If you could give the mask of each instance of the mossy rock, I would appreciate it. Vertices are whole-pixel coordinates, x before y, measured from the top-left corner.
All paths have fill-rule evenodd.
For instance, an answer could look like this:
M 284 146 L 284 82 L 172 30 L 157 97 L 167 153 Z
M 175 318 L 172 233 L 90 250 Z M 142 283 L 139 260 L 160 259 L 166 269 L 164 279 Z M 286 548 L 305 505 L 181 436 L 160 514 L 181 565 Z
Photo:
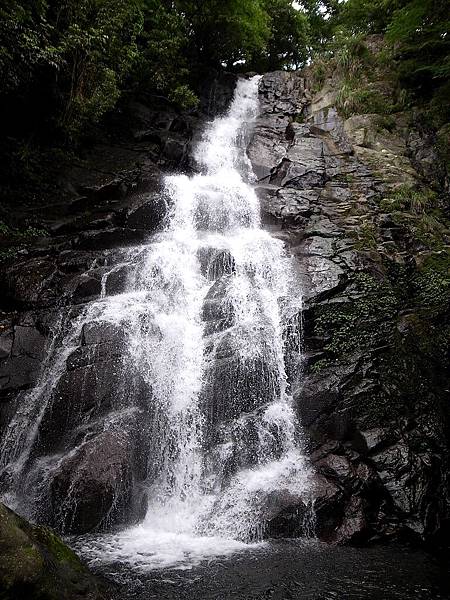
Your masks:
M 110 597 L 106 590 L 106 585 L 89 572 L 74 552 L 69 548 L 49 528 L 32 525 L 0 503 L 0 600 L 17 600 L 22 597 L 31 600 L 104 600 Z

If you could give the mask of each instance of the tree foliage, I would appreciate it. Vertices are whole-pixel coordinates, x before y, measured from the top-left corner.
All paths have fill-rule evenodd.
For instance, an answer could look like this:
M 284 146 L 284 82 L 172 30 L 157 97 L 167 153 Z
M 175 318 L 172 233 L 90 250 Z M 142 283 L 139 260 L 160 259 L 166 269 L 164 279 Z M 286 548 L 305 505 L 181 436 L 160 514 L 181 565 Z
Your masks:
M 398 44 L 400 57 L 403 63 L 402 68 L 402 75 L 406 81 L 423 88 L 431 82 L 442 83 L 450 78 L 450 5 L 444 0 L 413 0 L 395 11 L 392 19 L 387 28 L 387 36 L 394 44 Z
M 227 68 L 232 68 L 235 63 L 248 61 L 254 52 L 263 52 L 270 34 L 269 23 L 269 17 L 262 4 L 259 0 L 208 0 L 202 3 L 195 0 L 177 0 L 175 4 L 186 20 L 189 33 L 192 53 L 195 60 L 202 64 L 217 67 L 223 65 Z
M 307 20 L 305 15 L 293 9 L 291 0 L 127 0 L 10 0 L 0 6 L 0 73 L 3 85 L 0 94 L 0 109 L 9 115 L 31 103 L 27 118 L 19 125 L 25 130 L 38 123 L 41 130 L 74 141 L 113 108 L 125 89 L 142 90 L 164 95 L 168 100 L 184 107 L 196 105 L 195 85 L 201 72 L 210 69 L 284 68 L 302 65 L 307 57 Z M 12 129 L 19 126 L 10 119 L 9 125 Z
M 305 13 L 294 8 L 291 3 L 281 0 L 264 0 L 263 6 L 270 19 L 270 33 L 264 51 L 252 56 L 252 62 L 258 70 L 265 71 L 280 69 L 285 67 L 298 68 L 304 65 L 308 57 L 309 33 L 309 22 Z
M 349 0 L 341 6 L 336 19 L 338 25 L 342 26 L 343 29 L 353 33 L 384 33 L 392 18 L 394 12 L 398 9 L 403 0 Z
M 32 102 L 28 107 L 31 119 L 41 121 L 44 128 L 52 124 L 72 138 L 90 123 L 95 122 L 114 105 L 120 94 L 120 86 L 137 56 L 136 36 L 141 26 L 141 20 L 138 0 L 38 0 L 12 1 L 1 12 L 0 74 L 5 83 L 1 96 L 3 110 L 11 114 L 19 103 L 20 109 Z
M 404 80 L 421 91 L 427 86 L 439 85 L 450 77 L 450 6 L 447 0 L 349 0 L 342 5 L 335 23 L 352 35 L 356 32 L 386 34 L 386 40 L 392 44 L 396 58 L 400 61 L 401 74 Z
M 80 131 L 86 122 L 96 122 L 106 111 L 114 106 L 120 95 L 120 86 L 137 57 L 136 37 L 142 27 L 142 17 L 137 0 L 83 0 L 76 2 L 66 0 L 58 5 L 56 16 L 58 25 L 54 29 L 56 36 L 56 49 L 61 58 L 64 68 L 60 69 L 59 82 L 64 95 L 61 123 L 68 133 Z
M 144 0 L 142 4 L 143 26 L 139 35 L 138 42 L 140 51 L 137 63 L 131 74 L 134 86 L 143 91 L 156 92 L 164 95 L 171 101 L 186 108 L 195 105 L 196 101 L 195 95 L 189 86 L 190 71 L 188 58 L 189 34 L 187 24 L 182 14 L 171 6 L 158 0 Z
M 318 12 L 316 0 L 305 0 L 303 4 L 308 14 L 313 38 L 312 47 L 322 55 L 327 52 L 341 60 L 354 48 L 357 40 L 374 34 L 383 36 L 385 48 L 390 51 L 390 69 L 396 68 L 398 81 L 404 90 L 418 101 L 429 103 L 429 112 L 434 114 L 432 120 L 437 127 L 450 120 L 450 6 L 448 0 L 348 0 L 335 4 L 326 2 Z M 322 15 L 325 25 L 318 24 Z

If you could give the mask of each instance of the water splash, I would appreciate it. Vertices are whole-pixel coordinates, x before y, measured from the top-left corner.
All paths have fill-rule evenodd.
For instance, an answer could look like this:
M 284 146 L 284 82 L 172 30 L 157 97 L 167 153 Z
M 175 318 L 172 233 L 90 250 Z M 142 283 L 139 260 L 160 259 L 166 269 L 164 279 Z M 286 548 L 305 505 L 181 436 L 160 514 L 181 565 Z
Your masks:
M 296 282 L 291 258 L 286 255 L 283 244 L 261 228 L 259 203 L 252 185 L 254 178 L 245 149 L 252 122 L 258 114 L 258 77 L 239 80 L 229 112 L 211 123 L 195 153 L 200 173 L 191 177 L 180 175 L 165 178 L 165 194 L 171 201 L 171 214 L 167 227 L 148 244 L 128 250 L 123 264 L 128 265 L 127 292 L 114 296 L 106 295 L 107 276 L 117 268 L 109 268 L 103 279 L 101 300 L 91 303 L 73 324 L 61 345 L 67 349 L 49 363 L 40 383 L 27 399 L 25 414 L 15 420 L 3 448 L 5 460 L 18 479 L 31 456 L 40 422 L 52 403 L 51 391 L 63 374 L 65 363 L 86 324 L 109 323 L 125 333 L 124 373 L 137 373 L 149 391 L 145 400 L 152 415 L 151 428 L 146 432 L 148 461 L 145 485 L 148 502 L 147 516 L 139 526 L 114 534 L 86 537 L 75 543 L 90 560 L 123 561 L 149 568 L 194 562 L 205 556 L 226 554 L 262 539 L 265 522 L 274 515 L 274 496 L 281 492 L 289 501 L 304 502 L 308 495 L 308 469 L 302 450 L 301 431 L 291 402 L 286 362 L 299 364 L 299 330 L 289 326 L 292 316 L 301 312 L 301 293 Z M 57 454 L 35 461 L 27 477 L 45 487 L 65 456 Z M 130 394 L 103 423 L 103 429 L 117 427 L 117 416 L 134 405 Z M 26 428 L 32 433 L 26 439 L 15 434 Z

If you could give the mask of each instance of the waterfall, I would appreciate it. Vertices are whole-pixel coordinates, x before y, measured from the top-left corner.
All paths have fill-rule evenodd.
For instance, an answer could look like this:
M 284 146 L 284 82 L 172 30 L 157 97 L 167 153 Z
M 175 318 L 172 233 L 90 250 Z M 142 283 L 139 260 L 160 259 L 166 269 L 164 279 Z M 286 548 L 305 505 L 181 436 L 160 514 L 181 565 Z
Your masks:
M 137 400 L 131 378 L 138 377 L 147 392 L 144 400 L 150 419 L 139 431 L 145 445 L 145 477 L 141 484 L 147 499 L 146 517 L 140 524 L 119 533 L 91 536 L 78 543 L 87 556 L 153 566 L 160 566 L 209 554 L 220 554 L 262 540 L 264 525 L 274 514 L 274 507 L 308 498 L 308 468 L 303 454 L 301 432 L 289 391 L 288 364 L 300 369 L 300 328 L 291 326 L 301 311 L 301 295 L 292 262 L 282 243 L 262 228 L 252 169 L 245 151 L 252 124 L 258 114 L 258 77 L 239 79 L 229 112 L 210 123 L 196 151 L 197 174 L 166 176 L 164 193 L 170 214 L 166 227 L 147 244 L 124 251 L 122 263 L 128 271 L 126 292 L 91 302 L 73 321 L 67 336 L 55 344 L 40 381 L 10 425 L 2 446 L 3 463 L 21 486 L 20 500 L 13 484 L 7 498 L 24 510 L 23 489 L 43 489 L 66 457 L 63 451 L 39 454 L 37 431 L 54 401 L 51 394 L 71 353 L 75 350 L 84 327 L 93 323 L 105 323 L 122 331 L 126 352 L 120 363 L 125 382 L 101 427 L 118 435 L 130 412 L 142 410 L 142 399 Z

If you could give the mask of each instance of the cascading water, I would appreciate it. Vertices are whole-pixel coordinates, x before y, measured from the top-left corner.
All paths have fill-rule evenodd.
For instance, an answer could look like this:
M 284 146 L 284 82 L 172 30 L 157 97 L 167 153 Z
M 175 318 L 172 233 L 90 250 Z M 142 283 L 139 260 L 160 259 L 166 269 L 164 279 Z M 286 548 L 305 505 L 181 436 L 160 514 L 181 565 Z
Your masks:
M 24 409 L 11 424 L 2 446 L 3 461 L 15 481 L 21 480 L 22 495 L 13 484 L 6 498 L 23 511 L 24 480 L 39 490 L 67 458 L 62 452 L 50 455 L 36 451 L 38 429 L 52 401 L 51 390 L 60 377 L 67 359 L 87 324 L 106 323 L 123 331 L 126 349 L 124 372 L 137 374 L 147 390 L 146 409 L 151 414 L 150 425 L 142 434 L 146 443 L 145 489 L 148 505 L 144 522 L 123 532 L 91 537 L 78 541 L 79 548 L 92 558 L 126 561 L 144 567 L 156 567 L 231 551 L 261 539 L 263 528 L 275 505 L 308 497 L 308 468 L 302 454 L 300 431 L 289 393 L 287 361 L 300 363 L 299 328 L 288 327 L 301 311 L 301 298 L 290 259 L 285 253 L 282 243 L 261 228 L 259 203 L 252 184 L 253 174 L 245 150 L 248 126 L 258 113 L 258 77 L 239 80 L 229 113 L 211 123 L 195 153 L 200 173 L 194 176 L 177 175 L 166 178 L 164 194 L 170 204 L 170 217 L 166 229 L 148 244 L 125 252 L 123 262 L 128 272 L 127 292 L 91 303 L 75 320 L 63 343 L 65 351 L 49 361 L 40 383 L 28 398 Z M 103 429 L 119 434 L 124 418 L 143 404 L 134 398 L 132 385 L 104 422 Z

